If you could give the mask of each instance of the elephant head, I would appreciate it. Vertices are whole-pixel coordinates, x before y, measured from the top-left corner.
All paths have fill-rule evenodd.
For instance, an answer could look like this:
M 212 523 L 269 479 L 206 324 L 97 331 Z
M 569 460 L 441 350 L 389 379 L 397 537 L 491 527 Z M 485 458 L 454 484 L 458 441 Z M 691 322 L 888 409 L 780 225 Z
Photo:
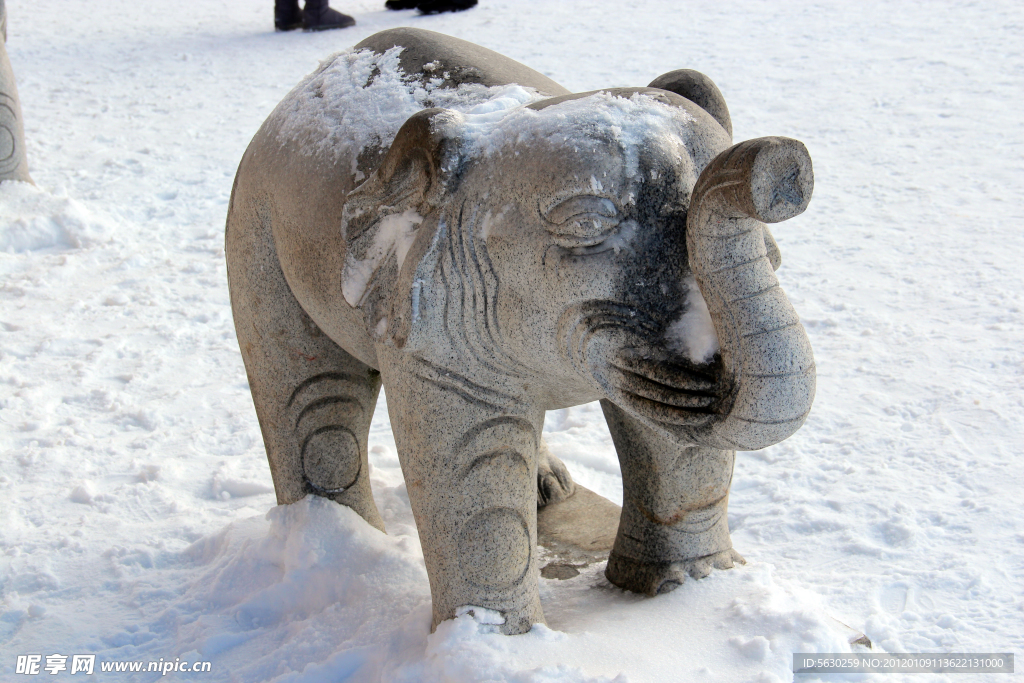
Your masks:
M 814 184 L 809 157 L 801 142 L 782 138 L 761 138 L 732 146 L 728 110 L 657 88 L 621 88 L 528 102 L 512 88 L 504 110 L 491 103 L 485 111 L 424 110 L 405 123 L 378 169 L 347 200 L 343 230 L 349 246 L 344 276 L 346 300 L 362 309 L 380 341 L 429 355 L 442 337 L 450 351 L 433 354 L 435 362 L 456 371 L 471 366 L 493 374 L 481 384 L 503 384 L 512 393 L 527 392 L 550 410 L 604 397 L 652 427 L 687 443 L 728 450 L 764 448 L 791 435 L 804 421 L 814 395 L 814 363 L 807 337 L 775 276 L 780 254 L 765 224 L 785 220 L 805 210 Z M 461 353 L 474 356 L 472 364 L 459 361 Z

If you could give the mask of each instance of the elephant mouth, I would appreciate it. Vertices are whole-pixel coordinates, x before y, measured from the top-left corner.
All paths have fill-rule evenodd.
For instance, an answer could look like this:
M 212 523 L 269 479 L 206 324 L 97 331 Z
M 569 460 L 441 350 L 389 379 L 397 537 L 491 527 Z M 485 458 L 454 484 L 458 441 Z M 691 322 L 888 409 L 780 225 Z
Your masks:
M 697 364 L 681 353 L 674 352 L 664 342 L 668 321 L 661 320 L 640 308 L 619 302 L 593 301 L 565 312 L 559 324 L 564 352 L 578 370 L 590 376 L 607 398 L 648 424 L 681 435 L 706 425 L 720 417 L 731 394 L 721 359 L 717 354 L 710 362 Z
M 595 374 L 615 403 L 646 421 L 674 431 L 678 428 L 702 427 L 723 413 L 723 401 L 730 393 L 723 387 L 720 358 L 716 357 L 711 363 L 697 365 L 684 359 L 668 357 L 664 352 L 641 352 L 636 349 L 625 349 L 606 362 Z

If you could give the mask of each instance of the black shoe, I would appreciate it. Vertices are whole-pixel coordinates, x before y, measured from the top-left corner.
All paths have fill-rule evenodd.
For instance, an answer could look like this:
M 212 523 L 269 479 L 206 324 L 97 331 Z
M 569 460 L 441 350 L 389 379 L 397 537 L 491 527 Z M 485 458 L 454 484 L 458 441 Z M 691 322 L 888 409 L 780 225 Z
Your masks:
M 298 0 L 275 0 L 274 17 L 275 29 L 278 31 L 288 31 L 303 28 L 303 16 L 298 4 Z
M 302 15 L 304 29 L 308 31 L 316 31 L 345 28 L 355 25 L 355 19 L 350 16 L 329 8 L 327 0 L 306 0 L 305 7 Z
M 424 1 L 422 0 L 387 0 L 385 3 L 385 8 L 389 10 L 397 10 L 414 9 Z
M 446 12 L 453 12 L 467 10 L 477 5 L 479 0 L 426 0 L 418 3 L 417 7 L 422 14 L 434 14 Z

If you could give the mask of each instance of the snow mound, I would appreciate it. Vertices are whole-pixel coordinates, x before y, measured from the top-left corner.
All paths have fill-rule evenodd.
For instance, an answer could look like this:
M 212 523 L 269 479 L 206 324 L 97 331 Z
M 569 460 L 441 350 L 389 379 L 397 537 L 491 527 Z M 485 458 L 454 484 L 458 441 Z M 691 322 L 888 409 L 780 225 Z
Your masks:
M 607 584 L 602 565 L 591 566 L 571 581 L 542 580 L 542 595 L 549 625 L 537 625 L 527 634 L 510 638 L 497 633 L 500 613 L 469 605 L 430 635 L 431 601 L 422 555 L 412 527 L 397 525 L 389 536 L 379 533 L 348 508 L 311 495 L 296 504 L 274 508 L 265 516 L 235 522 L 187 547 L 163 570 L 176 577 L 179 588 L 164 592 L 165 604 L 119 632 L 101 638 L 112 650 L 100 654 L 101 659 L 145 658 L 167 650 L 169 640 L 182 660 L 214 662 L 213 670 L 202 680 L 252 680 L 296 683 L 329 680 L 408 683 L 420 681 L 535 683 L 622 683 L 647 679 L 623 675 L 622 670 L 674 672 L 678 679 L 743 680 L 764 671 L 788 681 L 793 652 L 849 652 L 846 635 L 824 611 L 816 596 L 776 583 L 770 565 L 750 565 L 689 582 L 670 594 L 650 599 L 623 592 Z
M 27 252 L 53 248 L 60 249 L 75 249 L 103 242 L 109 238 L 113 228 L 111 220 L 91 211 L 81 204 L 67 196 L 53 195 L 31 184 L 17 181 L 0 182 L 0 251 L 13 252 Z
M 294 505 L 274 507 L 267 515 L 230 524 L 217 534 L 200 539 L 180 555 L 185 578 L 180 595 L 157 619 L 160 624 L 170 623 L 180 645 L 194 659 L 219 662 L 222 673 L 230 671 L 241 680 L 317 680 L 379 670 L 387 662 L 401 656 L 401 649 L 411 640 L 422 640 L 430 627 L 430 601 L 425 570 L 417 544 L 402 536 L 386 536 L 368 525 L 351 510 L 312 495 Z M 154 623 L 149 631 L 163 629 Z

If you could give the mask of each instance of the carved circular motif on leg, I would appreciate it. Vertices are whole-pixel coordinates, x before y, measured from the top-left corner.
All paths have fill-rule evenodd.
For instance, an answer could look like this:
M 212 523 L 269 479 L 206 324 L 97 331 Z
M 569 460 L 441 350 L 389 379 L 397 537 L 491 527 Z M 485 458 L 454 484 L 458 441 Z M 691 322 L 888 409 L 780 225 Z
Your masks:
M 16 151 L 16 139 L 12 131 L 6 125 L 0 124 L 0 163 L 6 162 L 13 157 Z
M 302 447 L 302 462 L 306 479 L 316 493 L 340 493 L 355 483 L 360 473 L 361 467 L 360 449 L 357 440 L 351 431 L 341 426 L 325 426 L 316 430 L 307 437 Z
M 459 536 L 459 553 L 462 573 L 469 582 L 481 587 L 494 590 L 506 589 L 520 583 L 530 566 L 531 548 L 530 536 L 526 522 L 518 512 L 510 508 L 492 508 L 477 513 L 465 523 Z

